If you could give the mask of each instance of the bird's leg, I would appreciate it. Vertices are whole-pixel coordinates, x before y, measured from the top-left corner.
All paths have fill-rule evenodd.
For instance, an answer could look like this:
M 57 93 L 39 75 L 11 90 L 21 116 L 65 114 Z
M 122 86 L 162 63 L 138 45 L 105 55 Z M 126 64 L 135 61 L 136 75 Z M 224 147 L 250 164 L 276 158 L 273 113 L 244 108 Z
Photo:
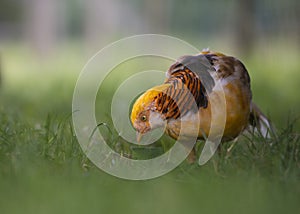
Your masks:
M 195 152 L 195 147 L 193 147 L 186 159 L 189 164 L 191 164 L 195 163 L 195 162 L 197 159 L 196 150 Z
M 232 150 L 235 146 L 237 144 L 238 138 L 237 136 L 233 141 L 229 148 L 227 149 L 225 158 L 228 158 L 230 155 Z
M 187 155 L 186 160 L 188 164 L 192 164 L 196 162 L 197 158 L 196 152 L 195 145 L 193 141 L 193 139 L 185 138 L 184 139 L 180 140 L 182 139 L 177 139 L 184 147 L 187 153 L 188 152 L 189 152 L 188 157 Z

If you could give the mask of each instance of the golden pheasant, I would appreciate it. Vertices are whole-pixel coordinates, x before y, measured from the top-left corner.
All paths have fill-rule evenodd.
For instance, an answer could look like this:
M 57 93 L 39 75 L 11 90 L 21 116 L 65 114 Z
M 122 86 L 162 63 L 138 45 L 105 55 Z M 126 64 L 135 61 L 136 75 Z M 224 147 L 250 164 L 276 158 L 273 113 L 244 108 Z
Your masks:
M 198 139 L 203 139 L 209 135 L 211 125 L 212 115 L 211 103 L 210 99 L 214 99 L 218 100 L 219 92 L 216 88 L 216 81 L 221 84 L 226 103 L 226 110 L 219 109 L 226 112 L 226 118 L 222 141 L 228 141 L 234 139 L 238 136 L 250 125 L 254 127 L 265 136 L 268 134 L 268 129 L 271 129 L 269 121 L 261 112 L 252 101 L 252 95 L 250 85 L 250 77 L 243 63 L 234 57 L 215 52 L 205 50 L 197 55 L 189 55 L 181 57 L 169 68 L 166 74 L 167 78 L 163 84 L 152 88 L 148 90 L 137 99 L 133 106 L 131 114 L 131 121 L 134 127 L 137 131 L 137 141 L 140 141 L 142 135 L 150 131 L 159 127 L 165 127 L 165 133 L 177 140 L 179 135 L 189 137 L 194 126 L 186 128 L 180 134 L 181 121 L 192 121 L 199 116 L 201 122 L 198 127 Z M 195 160 L 194 149 L 189 156 L 189 161 Z M 219 108 L 223 108 L 221 104 Z M 193 103 L 196 103 L 193 108 Z

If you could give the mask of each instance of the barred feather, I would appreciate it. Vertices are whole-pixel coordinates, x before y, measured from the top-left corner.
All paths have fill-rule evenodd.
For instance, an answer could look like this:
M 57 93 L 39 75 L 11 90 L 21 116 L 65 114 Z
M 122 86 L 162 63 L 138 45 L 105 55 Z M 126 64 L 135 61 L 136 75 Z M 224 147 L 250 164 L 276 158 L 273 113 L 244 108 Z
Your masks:
M 156 109 L 168 119 L 172 118 L 176 119 L 186 114 L 191 111 L 197 112 L 200 107 L 206 108 L 208 104 L 208 98 L 206 92 L 207 88 L 210 93 L 214 85 L 214 81 L 211 75 L 206 71 L 215 71 L 214 69 L 206 58 L 204 59 L 202 54 L 197 56 L 186 56 L 182 57 L 175 63 L 171 66 L 167 73 L 168 78 L 165 82 L 165 84 L 170 84 L 170 86 L 167 90 L 160 93 L 157 97 L 155 101 Z M 194 102 L 198 108 L 194 109 Z M 206 83 L 206 87 L 205 87 L 203 83 Z

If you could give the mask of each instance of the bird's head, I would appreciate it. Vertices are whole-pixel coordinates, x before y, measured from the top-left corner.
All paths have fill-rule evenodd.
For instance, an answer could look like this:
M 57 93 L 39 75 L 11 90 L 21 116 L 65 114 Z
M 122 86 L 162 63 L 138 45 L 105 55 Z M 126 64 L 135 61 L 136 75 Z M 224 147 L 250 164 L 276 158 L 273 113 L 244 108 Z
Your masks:
M 137 141 L 139 142 L 141 139 L 143 135 L 152 130 L 160 127 L 164 127 L 166 123 L 166 121 L 164 117 L 161 113 L 156 110 L 155 101 L 158 96 L 165 88 L 170 86 L 166 85 L 157 86 L 148 90 L 137 99 L 134 104 L 132 109 L 131 116 L 131 121 L 134 128 L 136 129 L 137 133 Z

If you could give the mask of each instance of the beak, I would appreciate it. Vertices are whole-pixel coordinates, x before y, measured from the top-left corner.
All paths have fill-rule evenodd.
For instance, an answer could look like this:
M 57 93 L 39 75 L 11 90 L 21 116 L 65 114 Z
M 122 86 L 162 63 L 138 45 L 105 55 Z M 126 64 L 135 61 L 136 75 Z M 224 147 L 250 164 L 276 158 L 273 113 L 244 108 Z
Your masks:
M 140 142 L 142 138 L 143 134 L 137 131 L 136 134 L 136 138 L 138 143 L 140 143 Z

